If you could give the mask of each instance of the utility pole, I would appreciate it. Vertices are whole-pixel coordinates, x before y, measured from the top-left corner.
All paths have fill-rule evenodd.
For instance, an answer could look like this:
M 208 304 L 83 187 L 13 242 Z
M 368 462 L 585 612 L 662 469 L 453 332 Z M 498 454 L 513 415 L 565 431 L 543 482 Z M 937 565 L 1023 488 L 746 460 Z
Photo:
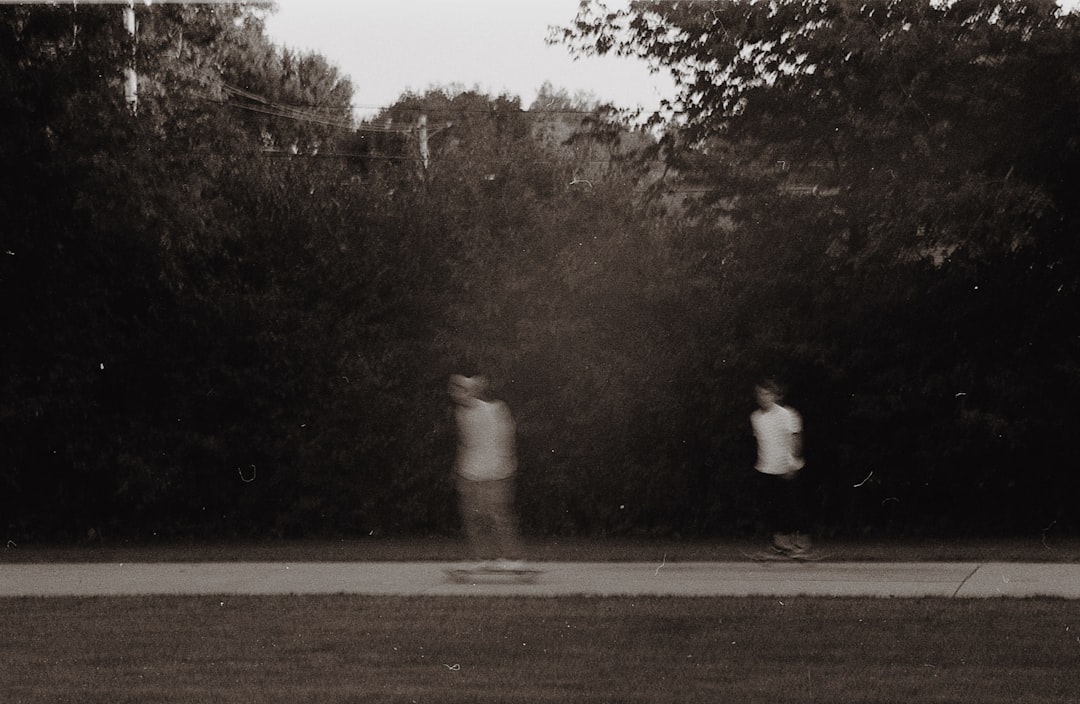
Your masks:
M 421 114 L 418 119 L 419 149 L 423 167 L 425 173 L 429 165 L 429 158 L 430 156 L 428 143 L 427 114 Z
M 125 26 L 132 40 L 132 50 L 129 64 L 125 70 L 124 91 L 125 100 L 130 110 L 133 115 L 137 113 L 138 96 L 137 91 L 137 76 L 135 62 L 136 23 L 134 9 L 134 0 L 129 0 L 124 9 L 124 18 Z

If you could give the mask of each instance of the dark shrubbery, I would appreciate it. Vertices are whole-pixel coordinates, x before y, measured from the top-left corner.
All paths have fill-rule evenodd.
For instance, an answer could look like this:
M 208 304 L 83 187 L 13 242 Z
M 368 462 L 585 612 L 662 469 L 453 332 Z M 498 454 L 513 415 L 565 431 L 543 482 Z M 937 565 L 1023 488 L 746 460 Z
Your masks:
M 1072 18 L 1049 20 L 1041 3 L 1029 2 L 1029 14 L 978 15 L 979 3 L 958 3 L 948 13 L 910 2 L 879 27 L 848 5 L 823 3 L 831 28 L 845 27 L 852 54 L 836 57 L 825 28 L 797 39 L 818 70 L 707 97 L 721 107 L 654 141 L 601 109 L 559 113 L 523 109 L 515 98 L 439 92 L 405 96 L 382 116 L 407 127 L 424 113 L 430 127 L 431 163 L 422 169 L 411 134 L 356 131 L 251 109 L 243 92 L 347 122 L 351 89 L 322 59 L 282 54 L 267 43 L 251 7 L 143 7 L 139 115 L 128 114 L 118 91 L 125 39 L 111 7 L 0 6 L 1 279 L 5 308 L 0 514 L 8 539 L 282 536 L 448 533 L 458 525 L 450 472 L 455 440 L 445 397 L 447 375 L 482 371 L 493 377 L 519 423 L 521 520 L 532 535 L 725 535 L 754 531 L 749 423 L 753 383 L 763 373 L 782 377 L 805 420 L 808 469 L 819 532 L 850 534 L 999 534 L 1078 529 L 1069 499 L 1080 487 L 1070 463 L 1074 399 L 1080 391 L 1076 183 L 1077 27 Z M 761 30 L 781 34 L 800 20 L 781 6 Z M 668 5 L 672 26 L 705 21 Z M 799 178 L 821 182 L 817 197 L 799 195 Z M 639 35 L 632 44 L 647 54 L 659 38 Z M 964 41 L 939 42 L 963 26 Z M 734 4 L 729 13 L 764 11 Z

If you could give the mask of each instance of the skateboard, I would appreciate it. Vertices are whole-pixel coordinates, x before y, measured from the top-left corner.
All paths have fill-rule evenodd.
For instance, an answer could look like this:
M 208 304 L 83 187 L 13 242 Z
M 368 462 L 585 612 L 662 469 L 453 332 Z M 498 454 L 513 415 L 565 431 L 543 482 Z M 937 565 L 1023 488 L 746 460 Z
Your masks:
M 770 550 L 753 553 L 743 553 L 746 557 L 757 562 L 815 562 L 820 561 L 828 557 L 828 554 L 815 550 L 806 552 L 799 554 L 793 554 L 783 553 Z
M 512 569 L 492 567 L 486 568 L 451 568 L 444 570 L 450 582 L 459 584 L 480 583 L 499 583 L 504 582 L 522 584 L 534 584 L 542 574 L 542 570 L 535 568 L 522 568 Z

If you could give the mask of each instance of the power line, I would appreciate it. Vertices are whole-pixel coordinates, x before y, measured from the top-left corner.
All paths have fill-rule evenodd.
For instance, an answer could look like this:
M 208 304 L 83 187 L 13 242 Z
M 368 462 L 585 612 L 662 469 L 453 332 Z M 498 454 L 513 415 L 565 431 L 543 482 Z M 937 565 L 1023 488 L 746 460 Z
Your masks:
M 354 110 L 406 111 L 419 112 L 423 111 L 432 112 L 443 111 L 466 114 L 489 114 L 501 112 L 515 113 L 533 116 L 570 115 L 592 116 L 607 110 L 607 106 L 598 106 L 594 108 L 531 109 L 522 107 L 512 108 L 466 108 L 451 106 L 406 106 L 399 104 L 379 105 L 350 102 L 347 106 Z M 299 108 L 324 109 L 330 109 L 315 103 L 298 103 L 293 106 Z M 616 112 L 633 111 L 628 109 L 612 107 L 609 109 Z
M 334 120 L 308 112 L 293 105 L 278 103 L 257 94 L 249 92 L 226 83 L 222 83 L 223 90 L 228 94 L 244 98 L 258 104 L 246 104 L 221 99 L 206 93 L 197 93 L 205 100 L 247 111 L 299 121 L 309 122 L 351 131 L 397 134 L 407 134 L 415 131 L 415 126 L 396 126 L 361 123 L 358 125 L 350 121 Z M 429 136 L 451 127 L 452 123 L 429 128 Z M 322 110 L 334 110 L 324 106 Z
M 426 106 L 376 105 L 349 103 L 348 107 L 354 110 L 375 110 L 417 112 L 437 112 L 442 111 L 460 114 L 493 114 L 502 112 L 513 113 L 534 117 L 544 117 L 564 115 L 596 116 L 603 111 L 600 107 L 592 109 L 538 109 L 516 108 L 509 109 L 501 108 L 465 108 L 449 106 Z M 336 110 L 338 107 L 328 107 L 314 103 L 298 103 L 296 104 L 277 104 L 292 109 Z M 247 98 L 268 104 L 274 104 L 267 99 L 227 84 L 222 84 L 230 91 Z
M 451 106 L 441 107 L 430 107 L 426 106 L 416 107 L 397 105 L 368 105 L 351 103 L 350 107 L 354 109 L 375 110 L 390 110 L 423 111 L 434 112 L 438 110 L 445 110 L 449 112 L 472 114 L 488 114 L 500 112 L 511 112 L 533 116 L 566 115 L 581 115 L 592 116 L 602 111 L 601 107 L 593 109 L 542 109 L 514 108 L 510 109 L 500 108 L 496 109 L 490 108 L 460 108 Z M 616 111 L 623 111 L 618 108 L 612 108 Z

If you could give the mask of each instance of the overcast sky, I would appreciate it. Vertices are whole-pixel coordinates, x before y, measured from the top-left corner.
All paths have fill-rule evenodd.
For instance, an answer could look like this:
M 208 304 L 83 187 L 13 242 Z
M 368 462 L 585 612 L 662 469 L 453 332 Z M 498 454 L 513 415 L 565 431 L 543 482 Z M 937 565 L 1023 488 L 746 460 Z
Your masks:
M 573 94 L 581 90 L 622 107 L 655 110 L 661 99 L 674 97 L 671 79 L 663 74 L 651 75 L 643 62 L 612 57 L 572 59 L 564 45 L 546 45 L 550 25 L 569 25 L 577 14 L 578 0 L 277 0 L 279 11 L 267 19 L 267 32 L 274 43 L 302 51 L 317 51 L 353 82 L 355 107 L 364 115 L 391 104 L 405 91 L 423 92 L 426 88 L 457 84 L 494 95 L 506 92 L 520 97 L 525 108 L 531 104 L 540 86 L 546 81 Z M 623 7 L 621 0 L 609 0 L 609 7 Z

